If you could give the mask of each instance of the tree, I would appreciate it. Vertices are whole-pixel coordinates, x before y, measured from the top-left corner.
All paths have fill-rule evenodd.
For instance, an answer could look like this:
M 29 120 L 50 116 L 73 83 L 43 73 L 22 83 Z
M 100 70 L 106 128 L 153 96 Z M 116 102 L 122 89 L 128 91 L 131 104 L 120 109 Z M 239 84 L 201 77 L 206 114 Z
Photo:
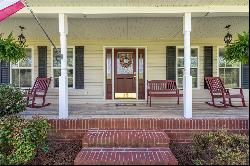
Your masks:
M 247 64 L 249 60 L 249 32 L 243 32 L 243 34 L 238 34 L 238 39 L 231 44 L 227 45 L 225 49 L 224 59 L 229 62 L 240 62 L 244 64 Z
M 16 63 L 17 61 L 26 57 L 26 53 L 25 51 L 26 45 L 21 44 L 14 38 L 12 33 L 10 33 L 6 39 L 3 38 L 3 34 L 0 34 L 0 61 L 7 61 Z

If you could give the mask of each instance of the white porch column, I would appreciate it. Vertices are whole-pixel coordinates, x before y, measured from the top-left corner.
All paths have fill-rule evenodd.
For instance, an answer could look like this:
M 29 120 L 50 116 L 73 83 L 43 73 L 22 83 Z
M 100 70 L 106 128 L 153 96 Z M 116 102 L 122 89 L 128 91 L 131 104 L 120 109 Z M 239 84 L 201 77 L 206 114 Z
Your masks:
M 59 14 L 59 23 L 60 41 L 61 53 L 63 56 L 63 58 L 61 60 L 61 75 L 59 78 L 59 119 L 64 119 L 68 117 L 68 85 L 67 66 L 67 41 L 68 27 L 68 23 L 67 16 L 64 14 Z
M 184 117 L 187 118 L 192 118 L 192 77 L 190 74 L 190 66 L 191 62 L 190 57 L 191 52 L 190 43 L 191 22 L 191 13 L 185 13 L 183 19 L 183 24 L 184 42 L 184 73 L 183 84 L 183 88 L 184 92 L 183 92 L 184 110 Z

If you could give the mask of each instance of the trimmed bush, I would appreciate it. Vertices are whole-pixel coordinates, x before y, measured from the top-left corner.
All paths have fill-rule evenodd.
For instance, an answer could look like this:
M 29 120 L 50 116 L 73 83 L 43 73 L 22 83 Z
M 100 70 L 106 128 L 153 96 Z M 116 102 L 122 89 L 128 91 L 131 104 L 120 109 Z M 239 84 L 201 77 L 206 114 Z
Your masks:
M 0 87 L 0 117 L 2 117 L 6 115 L 10 115 L 18 113 L 26 110 L 26 101 L 24 98 L 24 94 L 20 89 L 15 87 L 11 85 L 1 84 Z
M 50 126 L 47 119 L 40 117 L 35 117 L 31 120 L 23 119 L 17 116 L 5 116 L 0 119 L 0 165 L 15 165 L 24 164 L 34 158 L 40 148 L 45 151 L 48 149 L 46 142 L 48 134 L 48 130 Z
M 193 135 L 195 136 L 194 137 L 193 142 L 193 148 L 194 156 L 197 158 L 193 162 L 198 165 L 248 165 L 249 161 L 249 139 L 247 136 L 238 134 L 232 134 L 228 133 L 224 130 L 218 130 L 220 131 Z

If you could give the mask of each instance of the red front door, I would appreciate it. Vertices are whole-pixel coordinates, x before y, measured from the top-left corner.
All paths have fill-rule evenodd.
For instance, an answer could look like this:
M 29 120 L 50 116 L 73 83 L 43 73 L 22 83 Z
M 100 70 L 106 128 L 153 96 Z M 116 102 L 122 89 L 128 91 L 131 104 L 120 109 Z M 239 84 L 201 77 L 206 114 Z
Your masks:
M 114 52 L 114 62 L 115 68 L 114 72 L 115 76 L 115 98 L 136 98 L 136 49 L 115 49 Z

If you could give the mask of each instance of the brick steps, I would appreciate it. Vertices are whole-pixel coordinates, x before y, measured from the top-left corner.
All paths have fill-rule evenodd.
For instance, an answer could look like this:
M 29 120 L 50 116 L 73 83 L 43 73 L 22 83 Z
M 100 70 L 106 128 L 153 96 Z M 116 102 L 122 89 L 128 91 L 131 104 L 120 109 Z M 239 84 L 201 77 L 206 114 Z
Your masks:
M 76 165 L 103 165 L 101 164 L 110 165 L 177 165 L 178 163 L 174 156 L 170 150 L 169 148 L 83 148 L 79 154 L 78 155 L 74 163 Z
M 169 145 L 170 140 L 166 133 L 161 131 L 149 130 L 89 130 L 85 135 L 83 139 L 82 145 L 88 147 L 94 147 L 92 146 L 99 147 L 168 147 Z
M 179 163 L 174 156 L 169 148 L 170 139 L 164 131 L 146 130 L 108 130 L 110 129 L 105 130 L 91 129 L 84 136 L 82 142 L 83 148 L 77 156 L 74 162 L 75 165 L 104 165 L 108 164 L 117 165 L 176 165 Z

